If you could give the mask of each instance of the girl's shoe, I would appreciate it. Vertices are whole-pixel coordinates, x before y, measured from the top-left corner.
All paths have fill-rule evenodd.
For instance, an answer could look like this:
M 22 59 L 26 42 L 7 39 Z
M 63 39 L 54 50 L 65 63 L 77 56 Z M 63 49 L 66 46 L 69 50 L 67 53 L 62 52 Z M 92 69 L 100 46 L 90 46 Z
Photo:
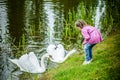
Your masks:
M 88 61 L 85 60 L 83 63 L 83 65 L 87 65 L 87 64 L 91 63 L 92 59 Z

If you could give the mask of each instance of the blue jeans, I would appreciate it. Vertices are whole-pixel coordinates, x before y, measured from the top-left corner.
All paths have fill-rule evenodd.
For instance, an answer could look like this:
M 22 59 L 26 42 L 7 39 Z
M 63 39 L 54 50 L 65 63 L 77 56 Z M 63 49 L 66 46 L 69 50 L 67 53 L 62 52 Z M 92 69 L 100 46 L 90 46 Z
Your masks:
M 85 58 L 86 61 L 88 61 L 92 59 L 92 49 L 95 44 L 92 44 L 86 43 L 84 46 Z

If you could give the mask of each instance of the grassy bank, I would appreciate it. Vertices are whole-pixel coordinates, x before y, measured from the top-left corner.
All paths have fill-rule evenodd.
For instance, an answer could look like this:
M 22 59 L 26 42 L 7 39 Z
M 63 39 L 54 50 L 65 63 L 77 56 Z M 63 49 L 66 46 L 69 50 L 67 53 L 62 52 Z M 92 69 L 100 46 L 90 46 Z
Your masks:
M 119 61 L 120 57 L 120 30 L 119 32 L 113 33 L 107 37 L 104 41 L 99 44 L 96 45 L 93 49 L 93 62 L 88 65 L 82 65 L 82 64 L 84 60 L 84 54 L 82 53 L 78 54 L 74 54 L 74 55 L 69 57 L 69 59 L 63 63 L 59 65 L 59 67 L 52 69 L 46 72 L 45 75 L 39 80 L 119 80 L 120 76 L 120 59 Z

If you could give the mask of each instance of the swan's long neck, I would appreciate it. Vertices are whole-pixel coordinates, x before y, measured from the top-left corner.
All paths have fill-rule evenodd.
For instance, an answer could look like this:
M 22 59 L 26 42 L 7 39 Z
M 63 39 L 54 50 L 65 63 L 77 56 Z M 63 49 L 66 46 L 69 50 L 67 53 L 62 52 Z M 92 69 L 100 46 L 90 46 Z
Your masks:
M 76 52 L 76 50 L 74 49 L 70 51 L 69 51 L 62 61 L 61 62 L 61 63 L 65 61 L 70 55 Z
M 45 53 L 47 54 L 44 54 L 41 58 L 41 67 L 43 70 L 43 72 L 46 70 L 44 61 L 46 57 L 49 57 L 49 54 Z

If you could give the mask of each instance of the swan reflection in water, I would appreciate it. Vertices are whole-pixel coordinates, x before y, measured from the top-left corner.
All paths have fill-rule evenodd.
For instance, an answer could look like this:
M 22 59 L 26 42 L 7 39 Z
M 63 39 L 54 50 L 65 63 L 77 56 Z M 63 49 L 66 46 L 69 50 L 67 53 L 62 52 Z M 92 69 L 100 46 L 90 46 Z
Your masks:
M 33 53 L 35 52 L 30 52 L 29 54 L 25 54 L 23 55 L 18 59 L 8 59 L 19 67 L 21 71 L 32 73 L 42 73 L 46 71 L 45 65 L 44 62 L 45 58 L 49 58 L 49 54 L 47 54 L 47 53 L 42 56 L 41 58 L 40 65 L 39 62 L 35 54 Z
M 72 49 L 72 50 L 66 53 L 65 54 L 65 50 L 62 44 L 54 45 L 55 44 L 50 44 L 47 48 L 47 53 L 50 54 L 51 57 L 50 60 L 57 63 L 62 63 L 71 55 L 76 52 L 76 49 Z

